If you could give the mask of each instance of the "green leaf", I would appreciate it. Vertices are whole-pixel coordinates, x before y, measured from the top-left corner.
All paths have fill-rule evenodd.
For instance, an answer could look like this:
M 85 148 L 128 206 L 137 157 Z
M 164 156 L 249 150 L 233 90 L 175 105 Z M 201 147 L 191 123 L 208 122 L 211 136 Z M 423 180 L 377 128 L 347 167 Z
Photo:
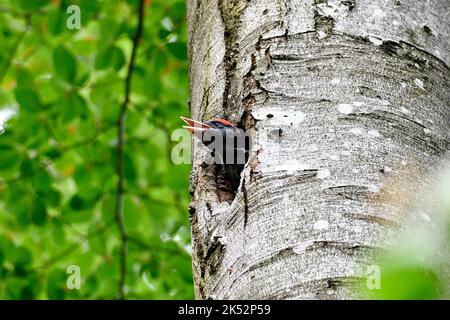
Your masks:
M 77 93 L 69 93 L 64 99 L 60 100 L 58 104 L 61 111 L 60 113 L 62 117 L 62 122 L 67 123 L 77 118 L 86 118 L 88 111 L 87 103 L 83 97 Z
M 64 31 L 66 26 L 65 25 L 67 16 L 64 12 L 59 9 L 61 8 L 55 8 L 49 12 L 47 16 L 48 18 L 48 23 L 49 29 L 52 35 L 57 35 Z
M 16 268 L 20 268 L 22 269 L 28 266 L 32 261 L 32 255 L 30 251 L 30 250 L 23 246 L 17 246 L 19 247 L 14 247 L 10 248 L 11 251 L 11 255 L 9 256 L 9 260 Z
M 83 74 L 77 79 L 75 84 L 77 87 L 81 87 L 85 86 L 90 77 L 89 73 L 84 73 L 86 74 Z
M 377 293 L 379 298 L 385 299 L 406 300 L 429 299 L 434 300 L 439 298 L 441 291 L 441 287 L 438 276 L 433 271 L 428 269 L 425 267 L 410 265 L 405 265 L 400 267 L 395 267 L 389 266 L 386 268 L 382 269 L 381 286 L 381 290 Z
M 19 158 L 14 146 L 6 144 L 2 144 L 4 145 L 0 145 L 0 153 L 1 157 L 0 162 L 0 170 L 8 170 L 15 166 Z
M 51 188 L 51 184 L 52 180 L 50 174 L 45 170 L 40 170 L 38 173 L 33 176 L 33 186 L 36 190 L 45 191 L 49 190 Z
M 96 56 L 95 63 L 95 69 L 97 70 L 101 70 L 105 69 L 109 66 L 111 59 L 111 51 L 110 47 L 103 48 L 105 49 L 100 50 Z
M 175 42 L 167 44 L 167 47 L 170 53 L 175 57 L 180 60 L 186 60 L 187 58 L 187 47 L 185 43 L 179 42 Z
M 70 201 L 70 207 L 75 210 L 82 210 L 84 208 L 85 204 L 83 198 L 77 195 L 75 195 Z
M 21 68 L 17 70 L 16 79 L 18 88 L 31 88 L 33 84 L 34 79 L 32 74 L 29 70 L 24 68 Z
M 19 4 L 23 9 L 30 10 L 38 9 L 50 3 L 50 0 L 18 0 Z
M 65 295 L 66 281 L 67 275 L 62 271 L 58 270 L 50 273 L 47 280 L 47 290 L 48 298 L 54 300 L 59 300 L 64 299 Z
M 80 192 L 73 196 L 71 200 L 70 201 L 70 207 L 74 210 L 79 211 L 93 208 L 100 196 L 95 190 L 81 190 Z
M 76 75 L 77 67 L 77 63 L 75 58 L 69 50 L 63 46 L 60 46 L 55 49 L 54 53 L 53 58 L 54 67 L 57 73 L 64 79 L 70 83 L 73 83 Z
M 137 228 L 139 224 L 142 219 L 143 210 L 142 205 L 137 198 L 128 196 L 126 196 L 124 202 L 124 220 L 127 230 L 131 230 L 131 231 Z
M 5 259 L 5 255 L 2 247 L 0 247 L 0 279 L 1 277 L 1 273 L 3 268 L 3 264 Z
M 39 290 L 39 283 L 38 279 L 35 274 L 27 276 L 24 274 L 18 274 L 18 276 L 24 276 L 22 277 L 9 277 L 4 281 L 3 286 L 6 297 L 6 299 L 23 300 L 31 300 L 36 298 L 37 291 Z
M 130 182 L 134 182 L 136 180 L 137 174 L 135 165 L 133 157 L 129 153 L 125 153 L 124 158 L 124 173 L 126 180 Z
M 28 112 L 36 112 L 42 110 L 42 105 L 40 99 L 38 95 L 33 89 L 25 88 L 17 88 L 15 91 L 15 96 L 17 101 L 21 108 L 22 109 Z
M 126 61 L 125 56 L 123 52 L 119 47 L 115 46 L 111 47 L 109 46 L 99 51 L 96 57 L 95 62 L 95 69 L 99 70 L 103 70 L 108 68 L 112 66 L 114 70 L 118 71 L 125 65 Z
M 61 195 L 59 191 L 52 188 L 45 191 L 45 201 L 47 205 L 54 208 L 58 207 L 59 204 L 61 200 Z
M 35 225 L 40 226 L 44 225 L 47 219 L 47 212 L 46 208 L 45 203 L 40 197 L 37 197 L 34 202 L 32 209 L 31 207 L 32 217 L 32 221 Z
M 126 63 L 126 59 L 124 54 L 122 50 L 118 47 L 114 47 L 112 53 L 112 62 L 114 70 L 119 71 L 125 64 Z
M 50 224 L 50 231 L 52 239 L 54 243 L 60 245 L 64 243 L 65 241 L 65 230 L 62 223 L 57 220 L 53 219 Z
M 32 200 L 29 196 L 21 201 L 20 200 L 18 196 L 19 195 L 15 195 L 9 202 L 8 208 L 15 217 L 18 225 L 22 227 L 28 226 L 31 222 L 31 216 L 30 212 L 32 204 Z

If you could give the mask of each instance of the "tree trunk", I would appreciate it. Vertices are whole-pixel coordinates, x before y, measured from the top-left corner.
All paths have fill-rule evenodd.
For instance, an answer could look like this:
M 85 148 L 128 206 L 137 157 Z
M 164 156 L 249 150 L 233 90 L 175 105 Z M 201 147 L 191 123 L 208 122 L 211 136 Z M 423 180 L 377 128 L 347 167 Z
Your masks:
M 191 185 L 192 203 L 190 207 L 193 250 L 193 268 L 197 299 L 330 299 L 355 298 L 354 287 L 364 276 L 364 266 L 374 263 L 375 249 L 386 247 L 390 236 L 402 220 L 398 214 L 402 209 L 401 201 L 390 203 L 381 200 L 397 195 L 385 183 L 401 179 L 420 184 L 420 174 L 402 174 L 413 171 L 426 175 L 449 148 L 450 98 L 449 64 L 450 60 L 450 2 L 439 0 L 422 1 L 366 0 L 188 0 L 188 10 L 191 100 L 192 118 L 202 120 L 223 116 L 242 124 L 254 139 L 250 160 L 243 171 L 239 190 L 231 190 L 223 177 L 210 165 L 205 162 L 198 144 L 194 145 Z

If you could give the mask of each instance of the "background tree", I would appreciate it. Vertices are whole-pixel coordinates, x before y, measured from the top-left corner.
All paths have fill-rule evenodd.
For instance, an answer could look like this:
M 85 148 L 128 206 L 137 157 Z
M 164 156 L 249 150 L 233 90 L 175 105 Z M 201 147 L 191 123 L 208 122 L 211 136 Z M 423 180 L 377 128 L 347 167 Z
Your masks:
M 450 46 L 447 37 L 450 31 L 450 4 L 444 1 L 338 0 L 290 0 L 280 1 L 214 0 L 208 1 L 188 0 L 188 16 L 191 110 L 194 119 L 204 120 L 224 115 L 242 125 L 253 134 L 254 149 L 238 190 L 230 190 L 225 177 L 218 176 L 214 166 L 204 164 L 198 146 L 194 146 L 194 163 L 191 182 L 192 203 L 190 207 L 194 253 L 194 277 L 197 298 L 321 298 L 330 299 L 354 297 L 354 288 L 364 275 L 364 266 L 375 262 L 376 249 L 386 247 L 394 230 L 403 223 L 402 210 L 407 201 L 387 202 L 381 200 L 391 197 L 402 197 L 426 180 L 449 147 L 450 100 L 449 81 Z M 386 179 L 403 181 L 407 186 L 399 193 L 385 184 Z
M 193 298 L 187 209 L 188 205 L 188 166 L 174 166 L 170 160 L 172 130 L 180 125 L 178 115 L 186 113 L 188 96 L 185 13 L 185 2 L 176 0 L 132 1 L 106 0 L 24 0 L 16 1 L 2 0 L 0 6 L 0 114 L 9 116 L 16 113 L 7 123 L 1 123 L 0 146 L 0 299 L 141 298 L 152 299 Z M 72 265 L 80 266 L 81 290 L 68 290 L 66 269 Z M 81 29 L 72 29 L 72 10 L 66 11 L 72 4 L 80 7 Z M 142 26 L 142 36 L 137 40 L 139 20 Z M 117 188 L 120 179 L 125 188 Z M 116 169 L 117 161 L 123 165 Z M 118 121 L 122 109 L 122 121 Z

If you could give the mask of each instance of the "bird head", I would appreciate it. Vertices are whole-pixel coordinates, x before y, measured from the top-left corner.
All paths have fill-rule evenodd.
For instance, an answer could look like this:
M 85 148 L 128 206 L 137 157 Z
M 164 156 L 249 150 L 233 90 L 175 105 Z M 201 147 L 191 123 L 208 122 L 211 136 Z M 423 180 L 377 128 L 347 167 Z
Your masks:
M 179 117 L 188 125 L 182 127 L 186 129 L 199 139 L 206 144 L 204 137 L 207 136 L 206 132 L 210 133 L 209 137 L 210 136 L 216 134 L 220 134 L 225 137 L 228 133 L 234 133 L 239 130 L 234 124 L 227 120 L 219 118 L 210 120 L 211 121 L 203 122 L 184 117 Z
M 216 164 L 225 164 L 226 177 L 230 180 L 235 191 L 238 186 L 240 181 L 240 175 L 248 158 L 251 146 L 250 139 L 245 133 L 243 129 L 239 128 L 229 121 L 221 118 L 213 119 L 206 122 L 202 122 L 184 117 L 180 118 L 188 125 L 182 126 L 199 139 L 203 144 L 209 150 Z
M 249 144 L 246 138 L 244 130 L 239 128 L 229 121 L 221 118 L 213 119 L 207 122 L 203 122 L 183 117 L 180 118 L 188 125 L 182 126 L 199 139 L 208 149 L 223 160 L 227 155 L 232 156 L 236 164 L 236 159 L 238 156 L 241 162 L 245 160 Z
M 184 117 L 179 117 L 188 125 L 182 127 L 193 133 L 203 132 L 209 129 L 218 129 L 237 128 L 230 121 L 223 119 L 219 118 L 210 120 L 211 121 L 203 122 Z

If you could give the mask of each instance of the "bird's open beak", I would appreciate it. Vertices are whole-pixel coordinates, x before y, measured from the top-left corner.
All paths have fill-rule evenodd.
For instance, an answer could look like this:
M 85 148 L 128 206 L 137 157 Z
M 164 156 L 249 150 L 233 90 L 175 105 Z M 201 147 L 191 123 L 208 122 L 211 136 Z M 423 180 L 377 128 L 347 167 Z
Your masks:
M 211 128 L 211 126 L 207 124 L 191 119 L 184 117 L 179 117 L 189 126 L 184 126 L 182 127 L 193 133 L 201 133 L 205 131 L 206 130 Z

